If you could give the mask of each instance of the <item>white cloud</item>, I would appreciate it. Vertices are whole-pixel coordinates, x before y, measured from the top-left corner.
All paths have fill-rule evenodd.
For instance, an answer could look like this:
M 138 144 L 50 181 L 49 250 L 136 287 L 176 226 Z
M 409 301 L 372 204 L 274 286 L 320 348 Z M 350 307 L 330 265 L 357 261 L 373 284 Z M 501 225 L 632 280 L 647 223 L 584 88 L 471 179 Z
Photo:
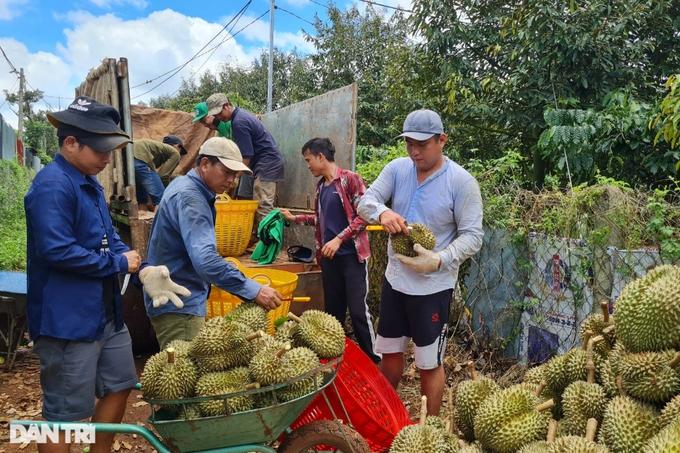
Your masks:
M 314 49 L 313 45 L 305 41 L 303 32 L 299 29 L 296 33 L 286 32 L 278 32 L 275 30 L 274 40 L 276 49 L 287 51 L 297 48 L 302 53 L 311 53 Z M 259 45 L 259 48 L 269 48 L 269 34 L 270 22 L 264 18 L 269 19 L 269 15 L 265 15 L 262 19 L 256 21 L 239 33 L 239 37 L 242 37 Z M 244 15 L 233 29 L 235 33 L 252 22 L 255 16 L 248 16 Z M 312 25 L 305 26 L 306 31 L 310 32 L 314 31 Z M 227 24 L 231 17 L 227 17 L 223 22 Z M 255 56 L 259 56 L 259 50 Z M 276 27 L 276 16 L 275 18 L 275 29 Z M 277 14 L 284 14 L 280 12 Z
M 0 0 L 0 20 L 10 20 L 19 15 L 22 11 L 21 5 L 25 4 L 29 0 Z

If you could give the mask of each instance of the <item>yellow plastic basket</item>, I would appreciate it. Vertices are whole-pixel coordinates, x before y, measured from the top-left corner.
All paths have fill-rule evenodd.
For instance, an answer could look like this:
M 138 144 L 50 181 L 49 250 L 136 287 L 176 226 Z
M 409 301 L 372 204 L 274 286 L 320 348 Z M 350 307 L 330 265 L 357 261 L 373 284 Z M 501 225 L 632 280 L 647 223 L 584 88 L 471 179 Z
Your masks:
M 229 259 L 230 263 L 243 272 L 246 277 L 253 279 L 264 285 L 268 285 L 275 289 L 282 295 L 284 299 L 291 299 L 297 285 L 298 275 L 290 272 L 274 269 L 246 268 L 241 265 L 237 260 Z M 237 306 L 242 303 L 241 299 L 212 285 L 211 293 L 207 301 L 207 318 L 226 315 Z M 275 332 L 274 322 L 281 317 L 286 316 L 290 309 L 291 300 L 283 301 L 277 309 L 268 311 L 268 325 L 267 332 L 272 336 Z
M 242 255 L 247 247 L 252 231 L 255 213 L 258 207 L 258 201 L 246 200 L 232 200 L 227 194 L 217 195 L 215 204 L 216 212 L 215 232 L 216 236 L 217 250 L 220 255 L 226 257 L 232 257 Z

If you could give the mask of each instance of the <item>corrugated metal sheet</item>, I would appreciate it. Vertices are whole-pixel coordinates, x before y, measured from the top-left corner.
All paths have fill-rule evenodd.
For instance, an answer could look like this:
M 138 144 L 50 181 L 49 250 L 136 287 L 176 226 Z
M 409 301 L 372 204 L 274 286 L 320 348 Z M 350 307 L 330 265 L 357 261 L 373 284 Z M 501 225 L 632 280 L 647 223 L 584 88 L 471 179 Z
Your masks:
M 301 147 L 308 140 L 315 137 L 329 137 L 336 148 L 335 162 L 342 168 L 355 170 L 356 133 L 357 84 L 350 85 L 264 115 L 261 119 L 276 141 L 284 157 L 285 163 L 285 181 L 277 184 L 277 206 L 312 210 L 317 179 L 313 177 L 301 155 Z
M 10 160 L 16 160 L 16 135 L 14 129 L 5 121 L 1 114 L 0 116 L 0 158 Z

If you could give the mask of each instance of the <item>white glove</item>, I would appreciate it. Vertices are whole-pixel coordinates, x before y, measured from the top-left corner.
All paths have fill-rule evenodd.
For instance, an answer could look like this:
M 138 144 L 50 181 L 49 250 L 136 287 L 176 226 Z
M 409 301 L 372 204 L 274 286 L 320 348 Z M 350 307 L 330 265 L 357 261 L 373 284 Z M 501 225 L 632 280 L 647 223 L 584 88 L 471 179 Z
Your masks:
M 411 268 L 416 271 L 422 273 L 429 273 L 438 270 L 441 264 L 441 258 L 439 254 L 426 249 L 419 244 L 415 244 L 413 248 L 418 255 L 417 257 L 408 257 L 404 255 L 396 254 L 397 259 L 404 265 Z
M 176 294 L 178 294 L 186 297 L 192 295 L 188 289 L 173 282 L 170 278 L 169 269 L 165 266 L 147 266 L 139 272 L 139 277 L 147 293 L 153 300 L 153 306 L 158 307 L 166 304 L 169 300 L 178 308 L 183 308 L 183 303 Z

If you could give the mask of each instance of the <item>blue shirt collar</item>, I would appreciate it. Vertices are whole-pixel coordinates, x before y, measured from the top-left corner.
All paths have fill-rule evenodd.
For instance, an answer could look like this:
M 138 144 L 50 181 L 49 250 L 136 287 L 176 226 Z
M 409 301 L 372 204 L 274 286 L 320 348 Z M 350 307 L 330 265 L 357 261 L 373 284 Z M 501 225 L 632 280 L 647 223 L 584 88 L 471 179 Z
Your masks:
M 200 177 L 194 168 L 189 171 L 187 175 L 197 186 L 209 202 L 214 203 L 216 194 L 210 189 Z
M 88 175 L 85 176 L 67 160 L 65 158 L 62 154 L 58 153 L 54 157 L 54 162 L 62 168 L 66 174 L 80 185 L 91 185 L 99 189 L 103 189 L 103 188 L 96 178 L 96 176 Z

